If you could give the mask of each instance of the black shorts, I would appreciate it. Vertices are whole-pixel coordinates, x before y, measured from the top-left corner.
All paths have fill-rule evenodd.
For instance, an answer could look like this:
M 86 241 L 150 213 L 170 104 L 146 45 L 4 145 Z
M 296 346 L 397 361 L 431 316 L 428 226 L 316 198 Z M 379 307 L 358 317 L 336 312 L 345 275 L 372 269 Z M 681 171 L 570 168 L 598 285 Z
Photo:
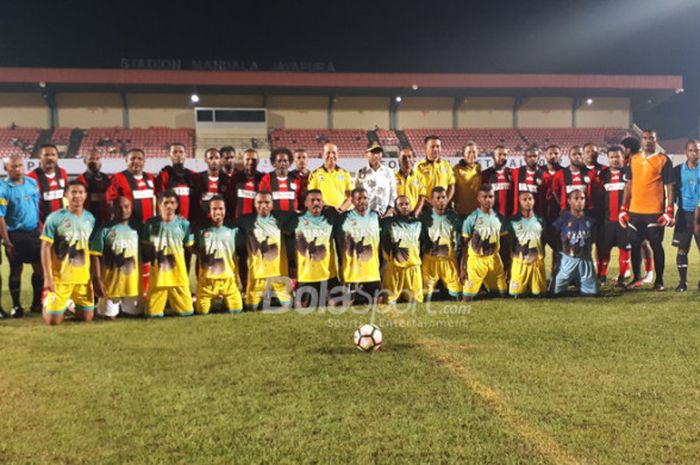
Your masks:
M 641 245 L 644 240 L 648 240 L 652 244 L 661 244 L 663 241 L 665 227 L 658 223 L 658 219 L 663 213 L 651 214 L 642 214 L 630 213 L 627 231 L 629 241 L 632 246 L 637 247 Z
M 605 220 L 602 225 L 601 237 L 601 246 L 603 250 L 610 250 L 615 247 L 622 249 L 626 248 L 629 244 L 628 233 L 617 221 Z
M 352 283 L 348 283 L 346 284 L 350 299 L 352 305 L 372 304 L 380 295 L 382 291 L 381 281 L 374 281 L 376 282 Z
M 13 260 L 8 257 L 11 266 L 17 266 L 26 263 L 40 263 L 40 253 L 41 247 L 39 238 L 40 234 L 38 227 L 36 230 L 30 231 L 14 231 L 8 232 L 10 240 L 14 246 L 15 252 Z
M 688 250 L 691 244 L 691 239 L 694 238 L 696 243 L 700 248 L 700 235 L 695 235 L 695 227 L 694 212 L 687 212 L 679 209 L 676 216 L 676 223 L 673 236 L 672 245 L 681 249 Z
M 295 292 L 295 301 L 300 302 L 305 306 L 316 307 L 320 307 L 328 305 L 328 301 L 332 298 L 337 299 L 342 297 L 346 291 L 340 284 L 337 278 L 331 278 L 331 280 L 314 282 L 298 282 Z

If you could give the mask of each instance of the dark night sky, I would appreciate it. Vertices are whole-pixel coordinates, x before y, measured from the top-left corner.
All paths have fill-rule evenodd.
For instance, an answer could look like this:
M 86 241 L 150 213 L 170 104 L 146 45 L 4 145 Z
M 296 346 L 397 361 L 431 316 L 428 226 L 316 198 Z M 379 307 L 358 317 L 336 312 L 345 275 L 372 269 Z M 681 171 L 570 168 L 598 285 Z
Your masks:
M 234 1 L 162 2 L 0 1 L 0 6 L 0 66 L 119 67 L 119 58 L 156 57 L 160 58 L 254 60 L 264 69 L 275 61 L 331 61 L 337 71 L 499 72 L 661 74 L 683 74 L 686 92 L 645 113 L 637 115 L 637 122 L 658 127 L 662 138 L 696 136 L 700 111 L 700 70 L 698 28 L 700 21 L 700 0 L 521 1 L 381 2 L 294 2 Z

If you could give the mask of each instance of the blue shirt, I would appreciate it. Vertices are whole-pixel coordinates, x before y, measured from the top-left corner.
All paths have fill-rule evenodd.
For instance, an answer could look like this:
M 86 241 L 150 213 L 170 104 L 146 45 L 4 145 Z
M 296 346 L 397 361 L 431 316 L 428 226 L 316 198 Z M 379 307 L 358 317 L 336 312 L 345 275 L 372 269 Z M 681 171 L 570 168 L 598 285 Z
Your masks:
M 5 218 L 8 231 L 32 231 L 38 228 L 39 224 L 39 202 L 40 194 L 36 180 L 24 175 L 22 184 L 18 184 L 8 177 L 0 182 L 0 217 Z
M 591 252 L 593 241 L 593 230 L 594 220 L 584 214 L 582 217 L 576 217 L 568 210 L 563 211 L 558 219 L 554 221 L 553 225 L 559 232 L 561 243 L 561 251 L 566 255 L 587 259 L 591 259 Z
M 688 167 L 687 163 L 683 163 L 680 168 L 680 187 L 676 187 L 680 189 L 680 204 L 683 211 L 690 212 L 694 212 L 700 201 L 700 191 L 699 187 L 700 177 L 700 170 L 697 166 L 694 170 Z

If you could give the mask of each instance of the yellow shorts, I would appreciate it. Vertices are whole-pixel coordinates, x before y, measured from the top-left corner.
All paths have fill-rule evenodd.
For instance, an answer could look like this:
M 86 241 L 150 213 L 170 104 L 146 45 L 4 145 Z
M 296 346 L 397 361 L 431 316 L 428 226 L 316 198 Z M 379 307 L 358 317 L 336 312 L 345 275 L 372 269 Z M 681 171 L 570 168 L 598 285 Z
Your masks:
M 382 282 L 384 288 L 384 292 L 387 297 L 387 303 L 395 303 L 400 297 L 404 297 L 409 301 L 414 301 L 422 303 L 424 300 L 421 266 L 417 265 L 408 267 L 396 267 L 392 262 L 388 262 L 386 266 Z
M 56 315 L 65 313 L 68 299 L 72 299 L 77 309 L 87 312 L 94 311 L 94 295 L 92 286 L 90 282 L 83 284 L 71 284 L 55 283 L 55 292 L 51 292 L 47 293 L 44 302 L 46 313 Z
M 246 306 L 257 307 L 263 301 L 263 297 L 270 292 L 276 296 L 282 305 L 292 305 L 292 296 L 288 286 L 290 282 L 289 278 L 285 277 L 274 277 L 258 279 L 254 279 L 249 276 L 247 283 L 245 301 Z
M 161 287 L 149 286 L 146 307 L 144 313 L 145 317 L 160 317 L 164 316 L 164 312 L 167 304 L 169 304 L 172 311 L 179 316 L 188 316 L 193 314 L 193 301 L 191 293 L 188 286 L 174 287 Z
M 197 299 L 195 307 L 196 314 L 208 314 L 210 310 L 212 300 L 218 298 L 219 296 L 223 297 L 225 306 L 229 313 L 234 313 L 242 311 L 242 298 L 235 278 L 223 279 L 217 279 L 201 278 L 198 280 L 197 293 Z
M 532 262 L 526 262 L 519 258 L 514 257 L 512 261 L 510 279 L 509 294 L 513 296 L 520 296 L 529 293 L 536 296 L 542 294 L 546 289 L 545 266 L 543 257 Z
M 483 285 L 490 292 L 496 291 L 502 294 L 506 294 L 507 288 L 505 280 L 504 267 L 500 254 L 496 253 L 492 255 L 484 257 L 470 254 L 467 259 L 467 279 L 464 284 L 463 291 L 464 295 L 470 297 L 476 296 Z
M 422 265 L 422 276 L 424 288 L 424 295 L 430 297 L 439 281 L 442 280 L 451 297 L 458 297 L 462 289 L 456 264 L 454 260 L 433 260 L 429 256 L 425 256 Z

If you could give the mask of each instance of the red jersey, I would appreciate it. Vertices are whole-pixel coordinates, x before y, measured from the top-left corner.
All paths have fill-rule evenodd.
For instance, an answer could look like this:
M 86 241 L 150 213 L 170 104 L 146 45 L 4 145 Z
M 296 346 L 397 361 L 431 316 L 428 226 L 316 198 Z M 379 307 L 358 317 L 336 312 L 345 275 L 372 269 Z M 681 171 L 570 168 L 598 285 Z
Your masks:
M 310 176 L 310 171 L 307 170 L 306 175 L 302 175 L 298 170 L 292 170 L 288 172 L 290 176 L 294 176 L 297 180 L 298 185 L 297 198 L 297 206 L 300 211 L 305 211 L 305 200 L 308 189 L 308 185 Z
M 284 178 L 277 177 L 274 172 L 264 174 L 259 184 L 258 191 L 268 191 L 272 193 L 273 203 L 273 210 L 278 211 L 298 211 L 297 194 L 300 187 L 296 178 L 290 175 Z
M 238 218 L 244 215 L 255 212 L 254 205 L 254 199 L 261 179 L 264 174 L 256 171 L 253 176 L 249 178 L 244 171 L 238 171 L 231 177 L 231 187 L 229 195 L 231 205 L 235 207 L 234 217 Z
M 549 167 L 544 171 L 543 178 L 543 183 L 545 190 L 544 198 L 545 206 L 544 217 L 547 223 L 551 225 L 559 216 L 560 212 L 560 206 L 556 195 L 553 195 L 553 184 L 555 176 L 563 171 L 563 167 L 558 167 L 554 170 L 549 170 Z
M 106 192 L 106 198 L 107 202 L 112 202 L 121 196 L 129 198 L 132 202 L 132 219 L 135 221 L 144 222 L 154 216 L 156 211 L 155 206 L 155 195 L 154 188 L 155 184 L 153 176 L 145 172 L 138 176 L 134 176 L 131 172 L 125 170 L 113 175 L 109 186 Z
M 513 201 L 512 191 L 513 189 L 513 177 L 510 169 L 507 166 L 497 171 L 494 166 L 482 171 L 482 183 L 491 185 L 494 195 L 494 205 L 493 209 L 506 218 L 510 217 L 513 210 L 512 200 Z
M 562 211 L 567 209 L 567 197 L 569 193 L 575 190 L 581 190 L 586 196 L 586 209 L 590 211 L 594 208 L 595 203 L 594 198 L 594 194 L 601 185 L 593 170 L 589 171 L 584 171 L 572 172 L 569 166 L 555 175 L 552 184 L 552 191 L 559 195 L 560 207 Z
M 67 181 L 67 172 L 58 166 L 52 175 L 47 175 L 41 167 L 38 167 L 27 174 L 33 178 L 38 184 L 40 194 L 39 207 L 39 218 L 42 225 L 46 218 L 50 213 L 63 208 L 63 200 L 65 188 Z
M 626 184 L 622 170 L 613 171 L 612 169 L 606 169 L 601 174 L 600 180 L 604 191 L 604 201 L 605 217 L 611 221 L 617 222 L 622 204 L 624 189 Z
M 539 167 L 534 170 L 530 170 L 525 164 L 513 170 L 513 206 L 512 215 L 518 214 L 519 208 L 519 200 L 518 202 L 519 193 L 524 191 L 531 192 L 535 199 L 535 204 L 534 211 L 539 216 L 544 217 L 544 199 L 545 189 L 543 183 L 543 170 Z
M 228 194 L 230 187 L 230 177 L 222 172 L 217 176 L 209 176 L 208 170 L 195 174 L 193 193 L 192 206 L 197 210 L 196 214 L 193 210 L 193 216 L 201 225 L 208 218 L 209 206 L 209 201 L 213 196 L 218 194 L 223 197 L 226 204 L 226 218 L 233 217 L 233 210 L 228 203 Z
M 176 171 L 173 166 L 165 166 L 160 172 L 155 180 L 155 190 L 157 195 L 168 189 L 174 191 L 178 198 L 178 214 L 186 219 L 190 220 L 190 198 L 192 194 L 192 189 L 194 185 L 194 178 L 195 174 L 189 169 L 185 168 L 181 171 Z
M 99 171 L 96 175 L 89 171 L 86 171 L 77 178 L 86 187 L 87 193 L 87 198 L 85 204 L 85 208 L 93 214 L 98 225 L 105 224 L 111 220 L 111 210 L 106 199 L 106 192 L 110 184 L 110 176 Z

